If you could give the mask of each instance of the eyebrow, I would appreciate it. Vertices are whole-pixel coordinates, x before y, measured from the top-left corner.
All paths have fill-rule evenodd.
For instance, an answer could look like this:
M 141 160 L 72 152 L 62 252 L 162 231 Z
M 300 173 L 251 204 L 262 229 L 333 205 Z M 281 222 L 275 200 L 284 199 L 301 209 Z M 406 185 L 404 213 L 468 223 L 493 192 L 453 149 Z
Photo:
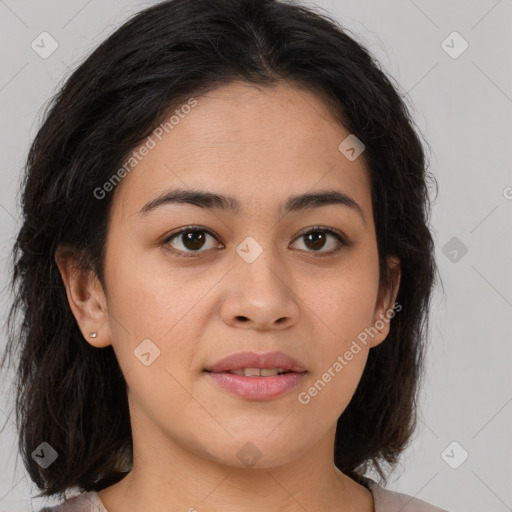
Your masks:
M 139 215 L 145 215 L 166 204 L 188 204 L 197 206 L 206 209 L 213 209 L 227 211 L 233 214 L 239 214 L 242 210 L 241 204 L 236 198 L 211 192 L 191 189 L 175 189 L 164 193 L 156 198 L 150 201 L 141 208 Z M 341 205 L 357 212 L 366 226 L 366 221 L 361 207 L 355 200 L 345 193 L 335 190 L 323 190 L 320 191 L 291 196 L 283 203 L 279 204 L 279 212 L 283 214 L 331 205 Z

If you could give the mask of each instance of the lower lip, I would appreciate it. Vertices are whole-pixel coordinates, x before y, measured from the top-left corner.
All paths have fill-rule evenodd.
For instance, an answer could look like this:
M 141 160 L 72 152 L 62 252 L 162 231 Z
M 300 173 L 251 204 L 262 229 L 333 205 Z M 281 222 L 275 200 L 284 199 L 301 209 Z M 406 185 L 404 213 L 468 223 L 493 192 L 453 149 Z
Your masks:
M 225 372 L 206 372 L 208 376 L 214 380 L 219 386 L 237 395 L 247 399 L 258 400 L 271 400 L 291 391 L 298 386 L 306 373 L 292 372 L 276 376 L 264 377 L 254 377 L 242 376 Z

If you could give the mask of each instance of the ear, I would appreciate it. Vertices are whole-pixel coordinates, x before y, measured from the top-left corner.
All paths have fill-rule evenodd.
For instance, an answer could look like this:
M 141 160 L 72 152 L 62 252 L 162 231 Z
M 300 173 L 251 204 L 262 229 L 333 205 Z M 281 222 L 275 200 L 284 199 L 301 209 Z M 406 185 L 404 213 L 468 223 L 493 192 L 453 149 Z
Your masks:
M 372 326 L 374 335 L 369 343 L 371 347 L 375 347 L 385 340 L 389 333 L 391 318 L 396 314 L 394 307 L 396 297 L 398 293 L 401 275 L 400 260 L 394 256 L 389 256 L 387 260 L 388 272 L 388 280 L 385 279 L 379 290 L 378 297 L 376 303 Z M 402 306 L 398 305 L 396 311 L 400 310 Z
M 95 273 L 90 269 L 85 269 L 79 266 L 76 250 L 67 246 L 59 246 L 55 253 L 55 259 L 65 286 L 69 304 L 75 318 L 86 341 L 95 347 L 102 348 L 111 344 L 106 297 L 102 287 Z M 90 333 L 96 333 L 96 337 L 90 337 Z

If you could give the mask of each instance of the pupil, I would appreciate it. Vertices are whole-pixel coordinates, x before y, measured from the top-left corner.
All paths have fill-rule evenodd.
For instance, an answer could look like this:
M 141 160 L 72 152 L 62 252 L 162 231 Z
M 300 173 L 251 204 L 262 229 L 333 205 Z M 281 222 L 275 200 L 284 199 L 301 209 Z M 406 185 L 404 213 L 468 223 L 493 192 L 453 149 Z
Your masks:
M 306 244 L 309 248 L 316 249 L 320 249 L 323 247 L 323 242 L 325 242 L 325 234 L 324 234 L 320 232 L 315 232 L 304 236 L 306 236 Z M 314 246 L 320 241 L 321 242 L 319 247 Z M 310 246 L 308 242 L 312 241 L 313 247 Z
M 184 243 L 185 247 L 192 250 L 196 250 L 201 248 L 205 238 L 203 233 L 199 231 L 189 231 L 182 235 L 185 237 Z

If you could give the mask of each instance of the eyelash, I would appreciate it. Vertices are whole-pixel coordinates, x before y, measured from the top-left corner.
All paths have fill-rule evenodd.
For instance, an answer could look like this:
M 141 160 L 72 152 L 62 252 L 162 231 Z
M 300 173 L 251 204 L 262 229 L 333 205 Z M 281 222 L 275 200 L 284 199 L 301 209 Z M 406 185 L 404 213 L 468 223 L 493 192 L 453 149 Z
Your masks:
M 313 226 L 299 235 L 295 240 L 297 240 L 306 235 L 312 233 L 320 232 L 332 235 L 339 243 L 339 247 L 333 250 L 325 252 L 305 251 L 306 252 L 310 252 L 321 257 L 331 256 L 336 254 L 346 247 L 351 245 L 341 233 L 334 229 L 322 226 Z M 170 241 L 182 234 L 189 232 L 204 232 L 216 239 L 218 238 L 215 234 L 208 229 L 198 226 L 188 226 L 172 234 L 163 241 L 163 244 L 168 251 L 181 257 L 198 257 L 194 254 L 208 251 L 183 251 L 175 249 L 168 245 Z

